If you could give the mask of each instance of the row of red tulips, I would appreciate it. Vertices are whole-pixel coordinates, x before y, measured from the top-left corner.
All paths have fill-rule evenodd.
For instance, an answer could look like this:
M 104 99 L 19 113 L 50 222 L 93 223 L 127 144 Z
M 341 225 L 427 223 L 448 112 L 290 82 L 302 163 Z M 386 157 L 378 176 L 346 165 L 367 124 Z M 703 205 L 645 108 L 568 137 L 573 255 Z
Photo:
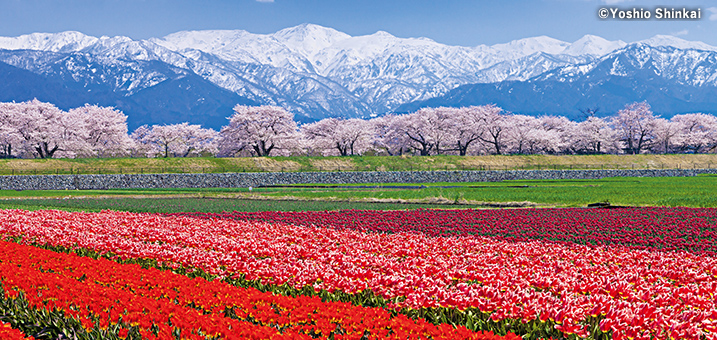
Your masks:
M 13 328 L 10 324 L 6 323 L 0 322 L 0 339 L 7 340 L 24 340 L 35 339 L 32 337 L 28 337 L 22 332 L 18 330 Z
M 527 322 L 535 319 L 553 322 L 562 333 L 594 338 L 608 332 L 616 339 L 686 339 L 717 338 L 717 304 L 712 295 L 717 289 L 717 258 L 683 252 L 640 251 L 623 247 L 598 247 L 540 242 L 510 242 L 474 236 L 431 237 L 418 233 L 364 233 L 351 230 L 321 229 L 291 225 L 204 219 L 112 212 L 90 214 L 53 211 L 18 211 L 0 212 L 0 233 L 10 236 L 24 236 L 26 241 L 87 248 L 102 252 L 111 252 L 127 258 L 138 257 L 198 268 L 217 274 L 243 277 L 269 284 L 287 284 L 297 288 L 309 286 L 318 291 L 357 293 L 369 289 L 390 302 L 388 307 L 414 309 L 440 307 L 488 313 L 493 321 L 517 319 Z
M 253 220 L 304 225 L 312 225 L 372 232 L 420 232 L 431 236 L 474 235 L 494 237 L 511 241 L 544 240 L 592 245 L 620 245 L 639 249 L 684 250 L 713 256 L 717 255 L 717 208 L 666 208 L 650 207 L 645 208 L 595 209 L 576 208 L 558 209 L 459 210 L 370 211 L 353 210 L 335 211 L 280 212 L 178 213 L 169 215 L 192 216 L 213 219 Z
M 456 328 L 449 325 L 436 326 L 421 320 L 414 320 L 402 315 L 392 316 L 384 309 L 358 307 L 347 303 L 323 302 L 318 298 L 302 297 L 292 298 L 260 292 L 254 289 L 239 288 L 220 282 L 188 277 L 155 269 L 144 269 L 138 265 L 122 264 L 103 259 L 94 259 L 49 251 L 35 247 L 0 241 L 0 277 L 6 299 L 25 298 L 33 308 L 63 311 L 66 316 L 78 319 L 85 330 L 120 325 L 118 332 L 120 337 L 126 337 L 132 332 L 138 332 L 143 339 L 176 339 L 177 335 L 183 339 L 198 339 L 215 338 L 230 339 L 311 338 L 358 339 L 366 336 L 370 338 L 423 339 L 520 339 L 513 334 L 505 337 L 496 336 L 491 333 L 477 333 L 460 326 Z

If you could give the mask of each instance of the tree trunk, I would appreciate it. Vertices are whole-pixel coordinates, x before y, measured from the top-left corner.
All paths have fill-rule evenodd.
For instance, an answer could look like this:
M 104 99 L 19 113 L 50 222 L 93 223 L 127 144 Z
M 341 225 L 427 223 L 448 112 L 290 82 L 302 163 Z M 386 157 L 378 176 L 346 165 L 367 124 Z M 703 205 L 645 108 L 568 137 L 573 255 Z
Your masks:
M 500 144 L 498 139 L 498 135 L 497 134 L 494 138 L 493 144 L 496 150 L 496 155 L 501 155 L 501 149 Z
M 406 131 L 406 135 L 412 140 L 418 143 L 422 147 L 418 150 L 421 156 L 426 156 L 430 154 L 430 150 L 434 147 L 434 145 L 428 142 L 423 138 L 419 135 L 421 139 L 416 138 L 412 136 L 407 132 Z
M 52 158 L 54 154 L 58 149 L 58 145 L 56 145 L 52 148 L 50 150 L 48 143 L 46 142 L 41 142 L 36 148 L 36 150 L 41 158 L 43 159 L 48 158 Z
M 458 149 L 460 157 L 461 156 L 466 156 L 467 152 L 468 145 L 461 145 L 460 141 L 458 144 Z
M 457 148 L 457 152 L 458 150 L 460 156 L 466 156 L 467 154 L 467 148 L 468 150 L 470 144 L 479 139 L 479 137 L 475 137 L 468 140 L 467 140 L 465 144 L 462 144 L 460 139 L 456 142 Z
M 430 153 L 431 148 L 434 146 L 426 144 L 422 144 L 421 143 L 422 147 L 419 151 L 421 156 L 428 156 Z
M 347 156 L 348 154 L 348 148 L 346 147 L 342 147 L 340 142 L 337 142 L 336 144 L 336 148 L 339 152 L 340 156 Z
M 253 148 L 259 157 L 264 157 L 269 155 L 271 151 L 274 147 L 274 144 L 268 147 L 266 147 L 266 142 L 264 141 L 259 141 L 257 144 L 253 145 Z
M 502 129 L 499 129 L 494 132 L 490 131 L 489 132 L 490 136 L 491 134 L 491 140 L 480 137 L 478 138 L 485 143 L 490 144 L 494 146 L 496 152 L 494 153 L 497 155 L 501 155 L 501 153 L 500 140 L 499 140 Z

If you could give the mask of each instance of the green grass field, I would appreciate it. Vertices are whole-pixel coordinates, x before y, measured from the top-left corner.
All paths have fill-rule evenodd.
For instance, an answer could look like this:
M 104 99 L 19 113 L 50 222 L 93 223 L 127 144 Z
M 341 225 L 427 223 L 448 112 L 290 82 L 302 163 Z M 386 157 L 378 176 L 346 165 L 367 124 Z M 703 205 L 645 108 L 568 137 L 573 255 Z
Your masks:
M 514 181 L 487 183 L 372 184 L 336 186 L 304 185 L 280 187 L 255 188 L 250 192 L 245 188 L 187 189 L 160 189 L 21 191 L 0 190 L 0 208 L 43 209 L 53 208 L 74 210 L 97 211 L 105 209 L 141 212 L 168 212 L 191 211 L 217 212 L 226 211 L 283 211 L 360 209 L 383 210 L 429 208 L 452 208 L 543 206 L 572 207 L 607 201 L 614 205 L 635 206 L 662 206 L 717 207 L 717 176 L 706 176 L 692 177 L 633 178 L 610 178 L 595 180 Z
M 67 174 L 126 173 L 177 173 L 260 172 L 327 171 L 405 171 L 428 170 L 500 170 L 523 169 L 643 169 L 680 168 L 710 168 L 717 167 L 717 154 L 645 155 L 541 155 L 479 156 L 366 156 L 344 157 L 286 157 L 204 158 L 102 158 L 80 159 L 0 159 L 0 175 Z
M 607 201 L 614 205 L 645 206 L 677 206 L 700 207 L 717 207 L 717 176 L 696 176 L 698 177 L 626 178 L 609 178 L 597 180 L 516 181 L 507 181 L 495 183 L 439 183 L 425 184 L 426 188 L 405 190 L 401 189 L 386 189 L 316 188 L 296 190 L 280 188 L 262 194 L 268 196 L 279 197 L 288 195 L 305 198 L 347 199 L 397 199 L 409 201 L 423 200 L 428 201 L 434 198 L 441 198 L 449 202 L 454 201 L 478 204 L 482 202 L 531 202 L 544 205 L 565 206 L 584 206 L 590 203 Z

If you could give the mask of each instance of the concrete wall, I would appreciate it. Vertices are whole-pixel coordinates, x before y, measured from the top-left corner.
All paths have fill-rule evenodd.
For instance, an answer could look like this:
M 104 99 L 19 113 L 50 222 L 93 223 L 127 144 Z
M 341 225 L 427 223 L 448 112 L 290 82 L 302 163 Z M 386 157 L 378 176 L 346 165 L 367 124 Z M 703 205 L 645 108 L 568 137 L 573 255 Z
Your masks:
M 668 170 L 523 170 L 501 171 L 424 171 L 382 172 L 324 172 L 248 173 L 196 174 L 117 174 L 95 175 L 42 175 L 0 176 L 0 190 L 44 190 L 89 189 L 154 188 L 167 188 L 256 187 L 270 185 L 282 185 L 308 183 L 344 184 L 349 183 L 419 183 L 442 182 L 486 182 L 521 179 L 593 179 L 609 177 L 651 177 L 694 176 L 698 174 L 717 174 L 717 169 L 672 169 Z

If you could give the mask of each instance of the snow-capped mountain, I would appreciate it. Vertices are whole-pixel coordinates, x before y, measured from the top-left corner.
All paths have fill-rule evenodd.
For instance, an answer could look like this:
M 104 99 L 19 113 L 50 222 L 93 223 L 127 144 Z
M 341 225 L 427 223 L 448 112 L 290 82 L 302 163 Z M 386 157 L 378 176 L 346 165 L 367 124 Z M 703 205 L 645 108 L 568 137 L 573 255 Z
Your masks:
M 717 47 L 706 44 L 702 42 L 698 42 L 688 41 L 677 37 L 665 35 L 658 35 L 645 40 L 639 42 L 649 46 L 657 47 L 659 46 L 672 47 L 680 49 L 691 49 L 700 50 L 717 51 Z
M 516 40 L 503 44 L 498 44 L 491 46 L 491 49 L 504 57 L 504 58 L 515 59 L 539 52 L 551 54 L 560 54 L 571 44 L 566 42 L 545 36 L 539 36 L 537 37 Z
M 586 35 L 568 46 L 559 53 L 576 56 L 586 55 L 599 56 L 605 55 L 615 50 L 622 48 L 628 44 L 620 40 L 616 41 L 609 41 L 600 37 L 592 35 Z
M 0 37 L 0 49 L 15 50 L 34 50 L 54 52 L 72 52 L 80 50 L 97 42 L 98 38 L 85 35 L 79 32 L 72 31 L 68 31 L 54 34 L 48 33 L 36 33 L 24 35 L 16 37 Z
M 127 37 L 91 37 L 78 32 L 36 33 L 15 37 L 0 37 L 0 65 L 6 71 L 0 74 L 0 80 L 26 90 L 0 92 L 0 101 L 52 98 L 61 106 L 82 105 L 81 100 L 122 108 L 129 114 L 131 128 L 139 124 L 173 122 L 180 118 L 214 127 L 224 125 L 231 112 L 232 102 L 280 105 L 292 110 L 299 121 L 310 121 L 327 117 L 369 117 L 394 111 L 406 104 L 442 97 L 471 84 L 498 84 L 494 88 L 516 83 L 558 82 L 569 83 L 589 81 L 610 62 L 614 64 L 609 73 L 615 77 L 629 77 L 631 70 L 649 70 L 668 82 L 688 86 L 714 86 L 714 59 L 705 58 L 705 52 L 717 51 L 717 47 L 668 36 L 658 36 L 631 44 L 588 35 L 572 43 L 543 36 L 522 39 L 502 44 L 470 47 L 445 45 L 426 38 L 400 38 L 381 31 L 366 36 L 351 36 L 334 29 L 311 24 L 305 24 L 268 34 L 256 34 L 241 30 L 183 31 L 158 38 L 137 41 Z M 50 91 L 67 94 L 69 98 L 58 100 Z M 38 79 L 45 79 L 48 86 L 37 85 Z M 182 98 L 155 98 L 151 96 L 178 96 Z
M 661 45 L 651 46 L 640 42 L 604 56 L 588 64 L 572 65 L 556 68 L 533 79 L 530 81 L 546 81 L 573 82 L 606 77 L 634 77 L 647 73 L 652 80 L 659 79 L 681 85 L 698 87 L 703 86 L 717 86 L 717 52 L 704 50 L 684 49 Z
M 601 115 L 609 115 L 622 108 L 626 103 L 648 100 L 656 113 L 668 117 L 678 113 L 697 112 L 717 112 L 717 51 L 702 49 L 681 49 L 670 46 L 651 46 L 643 42 L 636 42 L 587 63 L 558 67 L 525 81 L 508 81 L 490 84 L 475 84 L 460 86 L 444 95 L 421 102 L 407 103 L 397 110 L 407 112 L 428 106 L 464 106 L 494 103 L 509 111 L 530 114 L 554 114 L 580 120 L 581 110 L 599 107 Z
M 275 39 L 289 48 L 294 52 L 299 54 L 309 60 L 312 64 L 316 65 L 317 61 L 320 62 L 316 57 L 321 51 L 337 43 L 337 42 L 351 38 L 351 36 L 333 29 L 311 24 L 304 24 L 298 26 L 284 29 L 270 35 Z

